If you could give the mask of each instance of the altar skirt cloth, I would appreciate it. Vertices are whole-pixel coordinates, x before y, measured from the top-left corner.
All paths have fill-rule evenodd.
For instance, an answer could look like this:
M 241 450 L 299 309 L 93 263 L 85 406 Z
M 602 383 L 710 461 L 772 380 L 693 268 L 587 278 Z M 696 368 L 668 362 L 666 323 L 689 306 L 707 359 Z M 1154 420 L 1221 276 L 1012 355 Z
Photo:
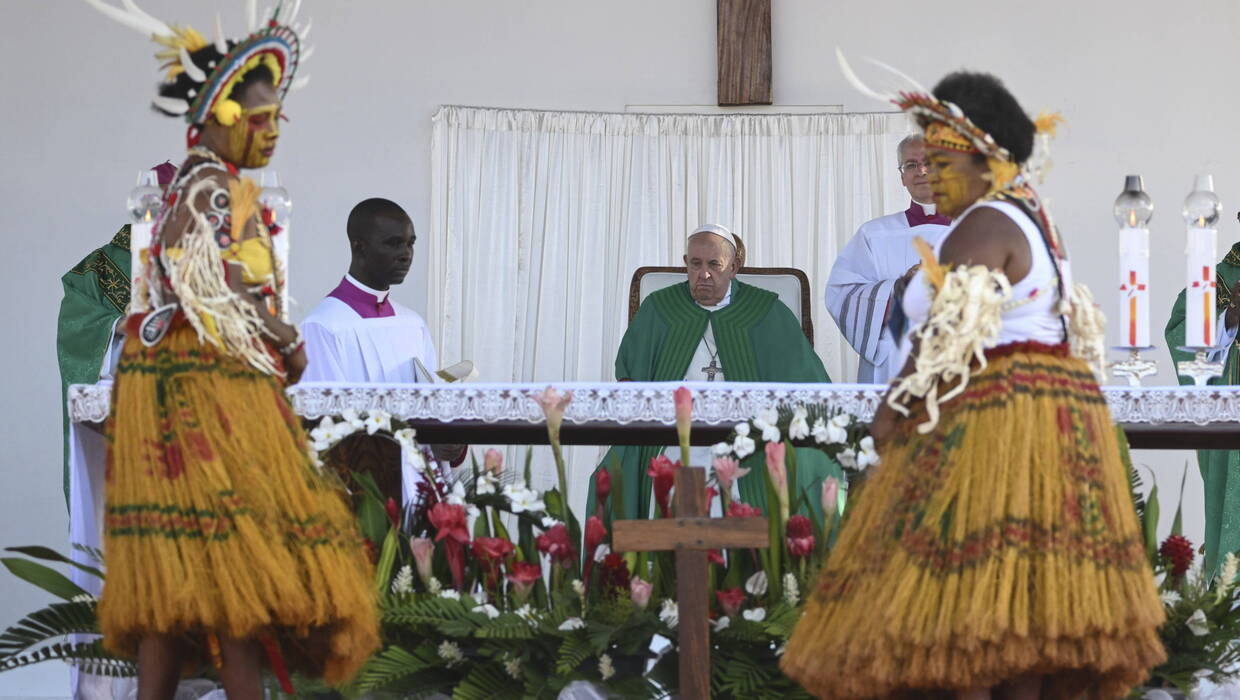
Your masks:
M 339 485 L 320 474 L 311 462 L 301 424 L 289 406 L 280 381 L 198 340 L 195 330 L 179 317 L 166 337 L 153 348 L 144 347 L 132 326 L 119 364 L 107 429 L 109 444 L 105 476 L 104 553 L 107 571 L 98 611 L 105 644 L 116 653 L 133 656 L 143 635 L 163 632 L 181 637 L 200 662 L 209 659 L 207 637 L 275 640 L 288 667 L 336 684 L 349 678 L 380 644 L 372 569 Z
M 933 697 L 934 693 L 989 686 L 1031 675 L 1050 677 L 1042 697 L 1118 698 L 1142 681 L 1165 656 L 1156 631 L 1165 616 L 1145 554 L 1116 431 L 1093 374 L 1084 362 L 1068 356 L 1064 347 L 1028 343 L 1002 347 L 988 353 L 988 367 L 975 372 L 963 394 L 942 405 L 937 428 L 924 435 L 916 431 L 927 415 L 918 404 L 881 451 L 882 462 L 860 488 L 780 665 L 786 673 L 822 698 Z

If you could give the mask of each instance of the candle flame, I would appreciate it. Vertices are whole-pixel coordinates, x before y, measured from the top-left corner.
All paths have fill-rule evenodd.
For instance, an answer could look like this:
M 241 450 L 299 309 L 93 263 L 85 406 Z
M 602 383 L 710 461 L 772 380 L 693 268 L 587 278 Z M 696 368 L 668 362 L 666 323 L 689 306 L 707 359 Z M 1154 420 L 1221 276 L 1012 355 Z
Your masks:
M 1135 228 L 1137 225 L 1135 210 L 1130 210 L 1128 214 L 1129 223 L 1129 227 Z

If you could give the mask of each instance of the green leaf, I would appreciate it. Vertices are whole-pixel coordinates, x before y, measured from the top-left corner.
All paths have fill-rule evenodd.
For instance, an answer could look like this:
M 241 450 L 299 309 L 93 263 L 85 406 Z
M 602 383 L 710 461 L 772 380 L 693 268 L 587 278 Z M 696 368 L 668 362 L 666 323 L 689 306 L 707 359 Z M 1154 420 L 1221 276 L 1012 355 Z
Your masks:
M 1186 461 L 1182 476 L 1180 489 L 1176 512 L 1174 518 L 1171 531 L 1171 535 L 1182 535 L 1182 503 L 1188 468 L 1188 462 Z
M 527 487 L 532 484 L 532 446 L 527 448 L 524 459 L 524 464 L 523 471 L 524 481 Z
M 85 673 L 114 678 L 137 676 L 137 667 L 133 662 L 116 658 L 104 650 L 101 639 L 86 643 L 59 643 L 41 647 L 28 654 L 20 656 L 11 656 L 0 660 L 0 672 L 7 671 L 46 661 L 58 661 L 71 662 Z
M 1160 514 L 1160 507 L 1158 497 L 1158 487 L 1155 480 L 1146 499 L 1146 507 L 1142 524 L 1146 550 L 1153 565 L 1157 562 L 1159 544 L 1157 534 L 1157 530 Z
M 101 579 L 105 578 L 103 572 L 96 568 L 81 564 L 49 548 L 40 546 L 7 547 L 6 550 L 26 555 L 30 557 L 47 561 L 52 561 L 69 564 Z
M 573 673 L 579 666 L 596 653 L 594 646 L 585 635 L 575 635 L 565 638 L 558 651 L 556 661 L 556 674 L 567 675 Z
M 29 560 L 14 558 L 0 558 L 0 562 L 16 576 L 50 593 L 69 601 L 75 596 L 88 594 L 85 590 L 75 584 L 62 574 L 50 568 Z
M 398 646 L 389 646 L 368 661 L 350 687 L 360 693 L 367 693 L 386 688 L 400 680 L 429 668 L 443 664 L 432 641 L 420 645 L 412 652 Z
M 364 537 L 377 544 L 382 542 L 391 526 L 391 522 L 387 515 L 385 506 L 383 501 L 368 492 L 364 492 L 358 508 L 358 524 Z M 356 478 L 358 473 L 354 472 Z
M 55 603 L 28 615 L 0 635 L 0 663 L 9 658 L 45 641 L 76 633 L 89 634 L 99 634 L 95 602 Z
M 518 698 L 522 696 L 520 686 L 495 663 L 487 663 L 473 662 L 469 671 L 453 691 L 453 700 L 493 700 L 497 698 Z
M 384 538 L 380 556 L 375 573 L 375 582 L 376 592 L 381 595 L 387 591 L 392 575 L 392 570 L 396 557 L 396 553 L 399 536 L 396 528 L 389 528 Z

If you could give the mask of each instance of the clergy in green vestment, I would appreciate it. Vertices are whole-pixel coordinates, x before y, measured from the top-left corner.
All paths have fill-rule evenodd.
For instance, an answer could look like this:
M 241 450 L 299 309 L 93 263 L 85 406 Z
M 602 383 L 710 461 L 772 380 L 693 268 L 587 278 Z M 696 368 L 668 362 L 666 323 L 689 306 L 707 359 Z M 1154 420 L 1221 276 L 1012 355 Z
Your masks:
M 830 379 L 792 312 L 773 293 L 735 280 L 736 271 L 743 265 L 744 247 L 741 240 L 722 226 L 705 225 L 689 237 L 685 257 L 687 281 L 651 293 L 642 303 L 623 338 L 614 363 L 617 381 L 700 381 L 829 383 Z M 668 448 L 656 446 L 616 446 L 603 458 L 601 469 L 618 462 L 622 468 L 624 514 L 613 512 L 613 517 L 629 519 L 650 517 L 652 495 L 649 462 Z M 811 507 L 820 512 L 821 483 L 828 475 L 844 480 L 838 463 L 816 449 L 797 449 L 797 491 L 809 494 Z M 766 509 L 765 456 L 757 452 L 743 462 L 752 472 L 738 481 L 740 501 Z M 710 448 L 694 448 L 691 454 L 692 466 L 710 467 Z M 591 478 L 586 513 L 595 513 L 595 480 Z
M 61 380 L 61 403 L 64 432 L 64 465 L 63 476 L 66 501 L 69 493 L 69 467 L 67 387 L 72 384 L 94 384 L 108 371 L 105 361 L 120 319 L 130 299 L 130 226 L 125 224 L 113 237 L 109 243 L 91 252 L 61 278 L 64 293 L 58 316 L 57 351 Z
M 1205 568 L 1211 574 L 1216 573 L 1224 554 L 1240 550 L 1240 451 L 1198 450 L 1197 455 L 1205 492 Z M 1240 321 L 1240 295 L 1232 295 L 1240 278 L 1240 243 L 1236 243 L 1216 267 L 1219 344 L 1227 344 L 1223 375 L 1209 380 L 1210 385 L 1232 385 L 1240 383 L 1240 354 L 1237 350 L 1236 330 Z M 1177 349 L 1185 345 L 1185 291 L 1180 291 L 1165 331 L 1165 338 L 1175 362 L 1193 359 L 1193 354 Z M 1192 384 L 1192 378 L 1180 377 L 1180 384 Z M 1212 360 L 1223 359 L 1220 351 Z

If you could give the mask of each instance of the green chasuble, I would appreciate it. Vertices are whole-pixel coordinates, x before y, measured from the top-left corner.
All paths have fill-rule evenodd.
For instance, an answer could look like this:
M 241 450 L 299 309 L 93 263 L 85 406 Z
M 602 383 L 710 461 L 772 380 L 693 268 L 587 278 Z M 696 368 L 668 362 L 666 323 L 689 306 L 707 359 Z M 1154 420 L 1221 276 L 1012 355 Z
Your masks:
M 730 304 L 712 313 L 693 302 L 687 281 L 652 293 L 644 300 L 622 340 L 616 359 L 617 381 L 682 381 L 709 322 L 712 326 L 720 363 L 727 382 L 830 382 L 829 377 L 792 312 L 771 292 L 733 280 Z M 653 495 L 648 470 L 651 459 L 664 452 L 665 446 L 616 446 L 607 453 L 600 467 L 622 464 L 625 513 L 614 513 L 612 517 L 629 519 L 650 517 Z M 821 482 L 832 474 L 843 481 L 840 465 L 816 449 L 797 449 L 797 492 L 809 492 L 811 506 L 820 511 Z M 753 454 L 742 463 L 752 471 L 738 485 L 741 501 L 766 509 L 765 455 Z M 586 512 L 591 516 L 595 510 L 595 482 L 591 477 Z
M 58 316 L 57 349 L 62 391 L 61 407 L 64 430 L 64 460 L 63 474 L 66 502 L 69 496 L 67 387 L 72 384 L 92 384 L 97 382 L 116 322 L 124 312 L 130 298 L 130 226 L 124 225 L 109 243 L 89 254 L 61 278 L 64 292 Z
M 1197 455 L 1205 493 L 1205 568 L 1212 575 L 1217 572 L 1224 554 L 1240 550 L 1240 451 L 1198 450 Z M 1236 243 L 1216 268 L 1218 322 L 1222 325 L 1227 306 L 1231 303 L 1232 294 L 1240 277 L 1240 243 Z M 1165 337 L 1174 362 L 1194 359 L 1191 354 L 1177 349 L 1185 344 L 1185 291 L 1180 291 L 1165 330 Z M 1240 383 L 1240 354 L 1237 350 L 1237 343 L 1228 349 L 1222 376 L 1208 381 L 1213 385 L 1232 385 Z M 1180 377 L 1180 384 L 1192 384 L 1192 378 Z

